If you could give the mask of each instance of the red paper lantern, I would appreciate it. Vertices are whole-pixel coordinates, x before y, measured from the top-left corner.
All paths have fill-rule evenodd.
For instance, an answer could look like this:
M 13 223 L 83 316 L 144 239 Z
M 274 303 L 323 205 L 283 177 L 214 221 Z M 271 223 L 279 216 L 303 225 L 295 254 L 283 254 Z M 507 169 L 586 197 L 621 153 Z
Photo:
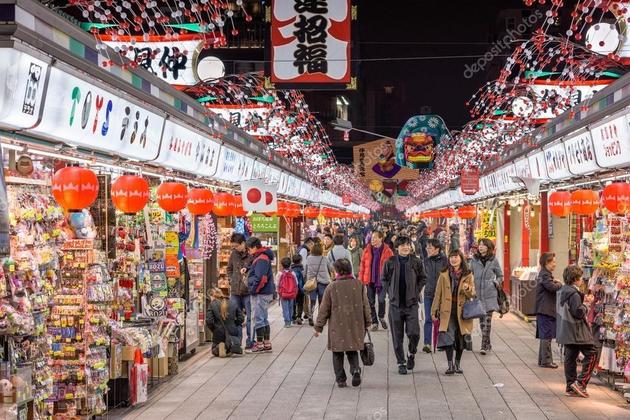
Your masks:
M 473 219 L 476 217 L 477 211 L 475 206 L 471 205 L 470 206 L 466 206 L 460 207 L 457 211 L 459 218 L 464 219 Z
M 196 216 L 200 216 L 205 215 L 212 211 L 214 204 L 214 195 L 212 191 L 208 189 L 202 188 L 194 188 L 188 191 L 188 198 L 187 207 L 191 214 Z
M 77 166 L 69 166 L 60 169 L 54 174 L 52 182 L 52 194 L 57 203 L 63 208 L 68 211 L 79 211 L 91 206 L 98 196 L 99 186 L 98 180 L 96 174 L 89 169 Z
M 226 217 L 231 215 L 234 207 L 233 203 L 234 199 L 232 195 L 224 192 L 219 193 L 215 194 L 214 199 L 213 213 L 217 216 L 222 217 Z
M 454 218 L 456 213 L 455 211 L 456 210 L 451 208 L 447 208 L 445 209 L 439 210 L 439 217 L 444 218 Z
M 126 214 L 134 214 L 142 210 L 148 202 L 150 197 L 149 186 L 147 180 L 141 177 L 133 175 L 122 175 L 113 182 L 111 186 L 111 193 L 112 201 L 115 207 Z
M 319 208 L 315 207 L 305 207 L 303 211 L 305 217 L 308 218 L 315 218 L 318 216 L 320 211 Z
M 323 216 L 326 218 L 334 218 L 335 216 L 335 212 L 333 209 L 326 207 L 321 210 L 322 217 Z
M 296 203 L 288 203 L 287 205 L 287 209 L 286 214 L 287 212 L 287 217 L 292 218 L 296 218 L 300 216 L 301 210 L 300 206 Z
M 185 184 L 177 182 L 164 182 L 157 187 L 157 202 L 160 207 L 167 212 L 171 213 L 175 213 L 185 208 L 188 200 L 188 191 Z
M 277 210 L 277 214 L 280 216 L 287 216 L 288 207 L 288 203 L 284 201 L 279 201 L 278 204 Z
M 234 204 L 232 211 L 232 215 L 236 217 L 243 217 L 247 215 L 247 211 L 245 211 L 243 207 L 242 196 L 240 195 L 238 196 L 234 196 L 233 202 Z
M 566 217 L 570 214 L 571 208 L 571 193 L 567 191 L 556 191 L 549 195 L 548 206 L 549 204 L 549 210 L 551 214 L 557 217 Z
M 599 195 L 597 191 L 591 190 L 578 190 L 571 193 L 571 203 L 570 207 L 572 212 L 578 215 L 591 215 L 595 213 L 599 207 Z
M 602 194 L 602 203 L 611 212 L 622 215 L 630 212 L 630 183 L 624 182 L 616 182 L 618 183 L 613 183 L 605 187 Z

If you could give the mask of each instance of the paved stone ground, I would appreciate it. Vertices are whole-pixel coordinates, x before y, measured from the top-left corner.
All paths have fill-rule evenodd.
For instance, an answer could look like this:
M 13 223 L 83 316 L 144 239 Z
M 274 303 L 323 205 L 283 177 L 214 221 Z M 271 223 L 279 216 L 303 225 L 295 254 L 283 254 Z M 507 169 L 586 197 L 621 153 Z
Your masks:
M 480 337 L 474 336 L 475 352 L 465 352 L 462 363 L 465 375 L 445 377 L 445 354 L 418 354 L 416 368 L 413 373 L 405 376 L 398 375 L 389 334 L 381 330 L 372 334 L 376 349 L 375 366 L 364 368 L 363 385 L 358 388 L 337 389 L 334 383 L 331 354 L 326 349 L 326 336 L 314 337 L 309 326 L 282 328 L 281 310 L 276 305 L 271 312 L 274 353 L 226 359 L 209 357 L 207 345 L 193 358 L 180 367 L 180 374 L 156 391 L 144 406 L 123 410 L 115 410 L 108 415 L 110 419 L 138 420 L 237 419 L 360 419 L 364 420 L 405 419 L 630 419 L 630 407 L 619 394 L 601 385 L 595 378 L 589 387 L 590 400 L 564 396 L 564 378 L 562 369 L 554 370 L 537 368 L 537 343 L 530 326 L 511 314 L 501 319 L 495 318 L 493 325 L 493 353 L 484 357 L 478 353 Z

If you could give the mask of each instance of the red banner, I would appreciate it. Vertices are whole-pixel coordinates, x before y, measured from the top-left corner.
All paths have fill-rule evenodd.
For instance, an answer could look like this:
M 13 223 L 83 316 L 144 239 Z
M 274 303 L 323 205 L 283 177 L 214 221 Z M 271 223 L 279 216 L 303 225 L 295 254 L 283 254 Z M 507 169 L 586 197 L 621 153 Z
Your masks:
M 469 168 L 467 169 L 463 169 L 460 176 L 460 184 L 462 193 L 469 195 L 474 195 L 479 191 L 480 187 L 480 174 L 478 168 Z

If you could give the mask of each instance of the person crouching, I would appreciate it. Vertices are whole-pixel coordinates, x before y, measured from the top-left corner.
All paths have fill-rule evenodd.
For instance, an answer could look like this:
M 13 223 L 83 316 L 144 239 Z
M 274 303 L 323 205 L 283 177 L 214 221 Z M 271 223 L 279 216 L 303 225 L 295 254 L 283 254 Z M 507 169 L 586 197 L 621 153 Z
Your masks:
M 243 312 L 234 302 L 230 301 L 230 294 L 228 289 L 213 289 L 212 294 L 215 299 L 210 303 L 207 313 L 206 322 L 208 327 L 212 332 L 212 354 L 221 358 L 234 354 L 242 354 L 242 348 L 240 345 L 239 331 L 241 331 L 244 320 Z

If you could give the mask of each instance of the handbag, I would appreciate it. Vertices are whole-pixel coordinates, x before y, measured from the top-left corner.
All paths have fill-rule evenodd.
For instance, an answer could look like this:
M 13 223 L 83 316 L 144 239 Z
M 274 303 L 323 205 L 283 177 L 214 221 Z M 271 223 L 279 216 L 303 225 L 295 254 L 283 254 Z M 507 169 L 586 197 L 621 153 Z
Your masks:
M 317 275 L 321 266 L 322 260 L 323 262 L 324 257 L 322 256 L 316 270 L 315 275 L 314 277 L 309 277 L 304 285 L 304 291 L 308 293 L 312 292 L 313 291 L 317 288 Z
M 368 341 L 364 342 L 364 348 L 360 352 L 361 359 L 364 366 L 373 366 L 375 358 L 374 348 L 369 331 L 366 330 Z
M 467 320 L 476 319 L 481 318 L 486 315 L 480 300 L 477 298 L 472 298 L 464 302 L 462 313 L 462 319 Z

